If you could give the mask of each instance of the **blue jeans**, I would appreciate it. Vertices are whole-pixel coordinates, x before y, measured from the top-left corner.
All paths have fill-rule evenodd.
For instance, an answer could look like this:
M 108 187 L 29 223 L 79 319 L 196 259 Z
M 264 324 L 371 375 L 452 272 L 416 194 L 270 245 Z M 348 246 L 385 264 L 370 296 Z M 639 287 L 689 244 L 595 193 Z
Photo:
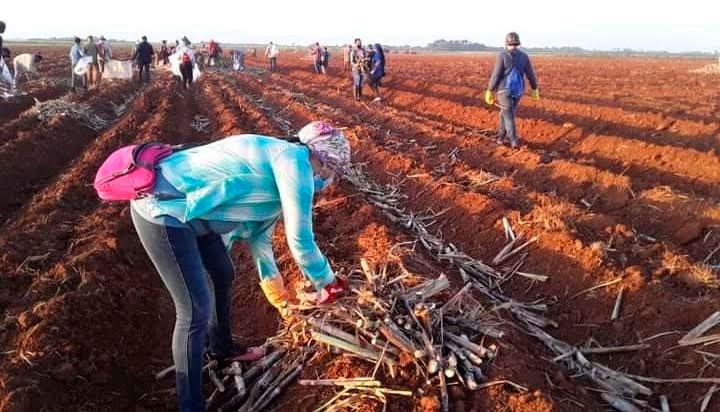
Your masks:
M 353 71 L 352 74 L 354 87 L 362 87 L 364 77 L 362 72 L 360 71 Z
M 269 58 L 270 67 L 270 71 L 272 72 L 276 72 L 277 58 L 273 57 L 271 58 Z
M 205 401 L 202 382 L 202 363 L 207 338 L 211 353 L 220 358 L 232 355 L 234 350 L 230 328 L 230 289 L 234 274 L 234 269 L 220 235 L 209 234 L 198 237 L 191 227 L 178 221 L 169 226 L 148 221 L 131 208 L 131 216 L 140 240 L 171 295 L 175 306 L 176 318 L 172 344 L 173 359 L 176 369 L 176 390 L 179 411 L 205 412 Z
M 520 98 L 511 97 L 507 91 L 504 91 L 497 94 L 497 103 L 501 108 L 499 116 L 499 122 L 498 139 L 503 140 L 507 137 L 512 143 L 518 143 L 515 121 L 515 113 L 520 100 Z

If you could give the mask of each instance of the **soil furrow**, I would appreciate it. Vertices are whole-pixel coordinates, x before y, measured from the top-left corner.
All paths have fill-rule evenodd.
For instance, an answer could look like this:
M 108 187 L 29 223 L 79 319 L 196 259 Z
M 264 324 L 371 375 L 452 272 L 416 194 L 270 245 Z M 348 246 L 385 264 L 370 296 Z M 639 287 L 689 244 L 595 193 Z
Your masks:
M 667 330 L 669 320 L 680 329 L 690 327 L 704 318 L 696 314 L 707 315 L 707 299 L 678 302 L 673 308 L 658 308 L 648 311 L 648 302 L 661 301 L 677 294 L 682 288 L 656 282 L 647 282 L 636 267 L 626 270 L 628 279 L 626 293 L 628 316 L 612 325 L 606 319 L 612 308 L 616 289 L 581 297 L 580 301 L 592 301 L 593 305 L 560 304 L 552 309 L 564 326 L 559 331 L 560 336 L 572 342 L 581 343 L 590 337 L 615 344 L 634 340 L 640 324 L 643 332 L 649 335 Z M 437 210 L 447 207 L 456 208 L 439 219 L 443 232 L 452 242 L 466 250 L 475 250 L 478 256 L 490 257 L 501 243 L 501 229 L 496 220 L 505 214 L 504 210 L 496 205 L 487 207 L 488 201 L 451 188 L 443 187 L 428 191 L 427 184 L 417 183 L 414 178 L 403 185 L 416 206 L 432 207 Z M 578 267 L 576 260 L 584 254 L 581 260 L 590 264 L 595 259 L 598 272 L 604 272 L 597 261 L 601 256 L 590 247 L 574 247 L 571 236 L 561 243 L 558 234 L 547 234 L 526 261 L 526 267 L 555 277 L 551 283 L 526 294 L 525 298 L 548 296 L 567 297 L 570 290 L 577 291 L 601 281 L 588 275 L 586 267 Z M 631 358 L 611 355 L 609 363 L 615 367 L 629 368 L 637 373 L 658 376 L 689 374 L 703 363 L 692 351 L 682 350 L 669 353 L 662 349 L 672 342 L 666 340 L 645 354 Z M 421 162 L 406 158 L 407 153 L 399 154 L 389 153 L 381 147 L 372 144 L 373 128 L 366 126 L 354 126 L 353 131 L 361 148 L 357 152 L 357 160 L 368 162 L 371 175 L 383 183 L 392 179 L 385 170 L 397 175 L 429 174 L 428 168 L 423 168 Z M 313 103 L 312 112 L 300 104 L 290 105 L 290 110 L 304 121 L 314 116 L 327 117 L 341 124 L 352 124 L 353 120 L 339 110 Z M 276 107 L 284 107 L 293 101 L 288 90 L 284 99 L 280 93 L 264 93 L 265 100 L 274 99 Z M 674 399 L 685 400 L 702 393 L 701 389 L 695 387 L 683 389 L 672 395 Z M 662 366 L 668 362 L 688 364 L 680 370 L 669 371 Z M 469 200 L 468 212 L 461 210 L 464 200 Z M 511 285 L 510 290 L 517 293 L 521 285 Z M 606 279 L 613 277 L 613 273 L 605 273 Z M 563 243 L 569 247 L 557 249 Z M 486 243 L 495 240 L 495 245 Z M 522 230 L 532 230 L 525 226 Z

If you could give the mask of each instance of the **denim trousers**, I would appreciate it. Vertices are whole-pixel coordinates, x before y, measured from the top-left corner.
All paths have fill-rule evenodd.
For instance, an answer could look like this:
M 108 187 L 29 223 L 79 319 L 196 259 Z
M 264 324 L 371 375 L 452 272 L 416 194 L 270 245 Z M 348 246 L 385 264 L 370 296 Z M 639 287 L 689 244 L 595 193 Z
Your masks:
M 171 225 L 155 223 L 147 220 L 131 208 L 132 220 L 141 242 L 161 277 L 174 302 L 176 317 L 172 342 L 172 351 L 176 374 L 176 390 L 179 411 L 189 412 L 205 411 L 205 401 L 202 382 L 203 357 L 207 343 L 212 354 L 220 358 L 231 356 L 234 350 L 230 328 L 230 290 L 234 274 L 233 266 L 220 235 L 212 233 L 198 237 L 191 226 L 177 221 Z
M 501 92 L 497 94 L 497 102 L 500 107 L 499 122 L 498 139 L 503 140 L 507 137 L 510 142 L 518 143 L 515 121 L 515 113 L 520 100 L 520 98 L 514 98 L 507 92 Z
M 354 87 L 362 87 L 364 78 L 362 71 L 353 71 L 352 74 Z

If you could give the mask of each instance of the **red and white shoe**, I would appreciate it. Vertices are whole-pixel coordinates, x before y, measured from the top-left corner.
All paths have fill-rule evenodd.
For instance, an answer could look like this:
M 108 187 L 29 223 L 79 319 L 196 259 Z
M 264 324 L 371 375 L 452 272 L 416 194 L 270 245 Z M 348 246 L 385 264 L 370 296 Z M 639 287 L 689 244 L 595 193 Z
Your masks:
M 334 281 L 323 288 L 318 294 L 316 301 L 317 304 L 326 304 L 333 303 L 338 297 L 341 294 L 347 289 L 347 282 L 337 276 Z

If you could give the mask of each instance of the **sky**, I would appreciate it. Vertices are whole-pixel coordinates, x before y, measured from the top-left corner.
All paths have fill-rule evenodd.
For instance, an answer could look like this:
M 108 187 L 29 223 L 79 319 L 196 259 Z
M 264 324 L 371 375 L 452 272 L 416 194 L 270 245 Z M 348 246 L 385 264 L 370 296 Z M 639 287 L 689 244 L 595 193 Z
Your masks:
M 350 43 L 357 36 L 365 42 L 378 42 L 388 45 L 425 45 L 437 39 L 468 40 L 494 46 L 501 45 L 507 31 L 517 31 L 526 47 L 573 46 L 601 50 L 623 49 L 713 52 L 720 49 L 720 0 L 606 0 L 589 2 L 573 0 L 460 1 L 456 0 L 412 1 L 391 0 L 253 1 L 179 0 L 175 1 L 125 0 L 18 1 L 6 0 L 0 7 L 0 19 L 7 23 L 6 39 L 103 35 L 109 38 L 132 40 L 146 34 L 150 41 L 169 40 L 187 35 L 192 41 L 215 39 L 220 42 L 245 43 L 267 43 L 306 45 L 316 41 L 329 45 Z

